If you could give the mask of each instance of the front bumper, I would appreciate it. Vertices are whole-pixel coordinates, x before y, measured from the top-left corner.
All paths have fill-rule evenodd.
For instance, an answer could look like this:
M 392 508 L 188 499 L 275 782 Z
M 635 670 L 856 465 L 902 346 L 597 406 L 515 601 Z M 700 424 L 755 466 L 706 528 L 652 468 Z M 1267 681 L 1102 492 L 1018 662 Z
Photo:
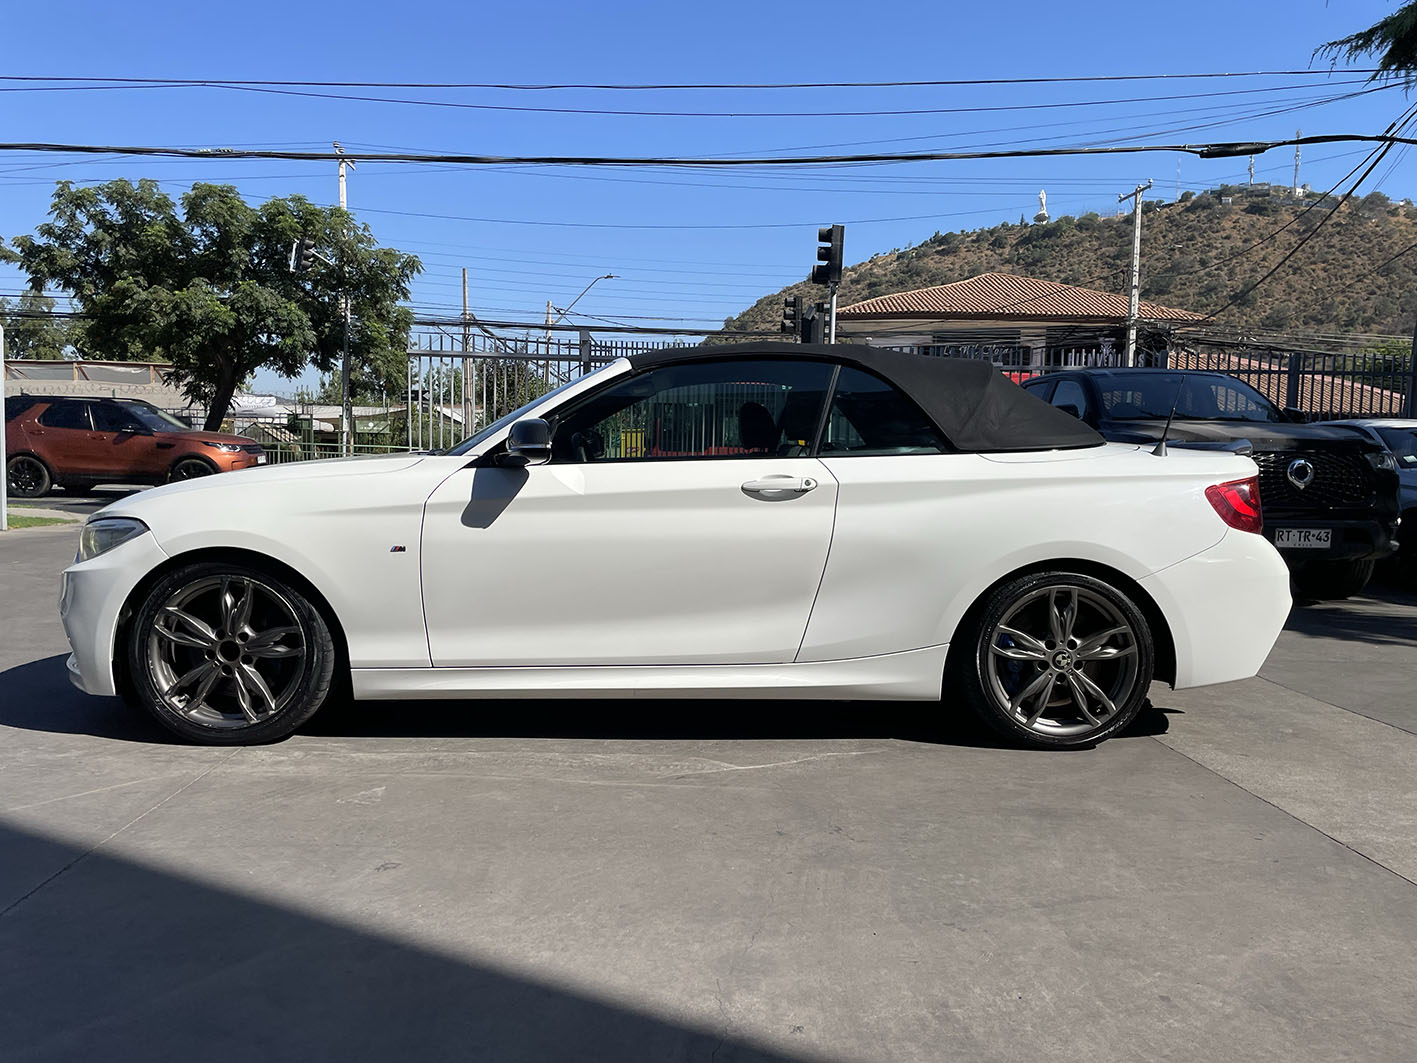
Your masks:
M 1265 513 L 1264 537 L 1273 544 L 1278 529 L 1330 530 L 1330 544 L 1321 548 L 1302 548 L 1276 547 L 1290 568 L 1296 568 L 1312 562 L 1378 560 L 1390 556 L 1398 549 L 1396 524 L 1373 519 L 1359 520 L 1316 520 L 1305 517 L 1287 519 L 1281 514 Z
M 61 620 L 72 650 L 68 665 L 71 682 L 86 693 L 111 696 L 117 693 L 114 663 L 117 631 L 123 606 L 138 583 L 168 557 L 150 532 L 134 538 L 97 557 L 71 565 L 61 575 L 60 612 Z
M 1262 536 L 1230 529 L 1218 545 L 1140 580 L 1140 584 L 1159 606 L 1170 628 L 1176 653 L 1175 689 L 1194 687 L 1247 678 L 1257 674 L 1273 646 L 1290 612 L 1289 571 L 1276 550 Z

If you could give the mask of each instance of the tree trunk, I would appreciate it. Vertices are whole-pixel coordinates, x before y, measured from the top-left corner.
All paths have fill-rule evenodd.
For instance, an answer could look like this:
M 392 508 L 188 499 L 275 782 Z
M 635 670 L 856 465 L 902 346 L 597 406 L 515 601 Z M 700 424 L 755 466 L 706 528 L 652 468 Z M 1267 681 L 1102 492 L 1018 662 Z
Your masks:
M 238 379 L 234 364 L 227 359 L 222 358 L 216 389 L 215 388 L 204 425 L 204 431 L 219 431 L 229 409 L 238 383 Z

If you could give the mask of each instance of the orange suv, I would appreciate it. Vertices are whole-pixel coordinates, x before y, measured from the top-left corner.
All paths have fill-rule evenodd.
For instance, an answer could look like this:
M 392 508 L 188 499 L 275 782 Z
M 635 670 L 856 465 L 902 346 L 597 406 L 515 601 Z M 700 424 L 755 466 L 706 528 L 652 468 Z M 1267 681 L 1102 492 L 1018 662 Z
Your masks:
M 261 445 L 248 437 L 192 429 L 189 425 L 145 402 L 133 399 L 22 395 L 5 398 L 7 476 L 10 494 L 20 497 L 40 497 L 56 485 L 80 493 L 98 483 L 161 483 L 264 464 L 267 458 Z

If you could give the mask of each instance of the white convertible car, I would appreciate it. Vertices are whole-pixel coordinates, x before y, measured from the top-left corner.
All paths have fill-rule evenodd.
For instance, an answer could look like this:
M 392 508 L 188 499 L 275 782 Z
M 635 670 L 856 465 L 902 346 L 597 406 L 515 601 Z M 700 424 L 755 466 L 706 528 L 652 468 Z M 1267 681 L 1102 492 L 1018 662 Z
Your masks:
M 95 514 L 83 529 L 78 559 L 64 574 L 61 606 L 75 685 L 95 695 L 123 694 L 186 740 L 230 745 L 276 740 L 306 722 L 335 688 L 360 699 L 572 697 L 901 699 L 970 708 L 1014 741 L 1045 747 L 1096 743 L 1127 726 L 1156 677 L 1181 688 L 1249 677 L 1261 666 L 1290 608 L 1286 567 L 1261 534 L 1256 466 L 1243 455 L 1106 444 L 1086 425 L 1017 388 L 988 363 L 929 358 L 862 347 L 756 344 L 648 352 L 617 361 L 537 399 L 445 454 L 302 463 L 171 484 L 127 498 Z

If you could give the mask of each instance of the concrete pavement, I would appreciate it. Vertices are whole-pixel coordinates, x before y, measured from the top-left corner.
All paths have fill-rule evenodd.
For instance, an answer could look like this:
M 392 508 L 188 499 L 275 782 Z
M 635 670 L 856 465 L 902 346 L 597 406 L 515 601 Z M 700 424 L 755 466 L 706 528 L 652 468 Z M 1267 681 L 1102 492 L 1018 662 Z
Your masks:
M 915 706 L 694 703 L 385 703 L 334 708 L 282 745 L 241 750 L 185 748 L 114 700 L 86 698 L 68 687 L 55 605 L 58 572 L 73 554 L 76 528 L 15 532 L 0 541 L 0 1059 L 160 1058 L 598 1060 L 1400 1060 L 1412 1057 L 1417 834 L 1412 828 L 1417 750 L 1410 709 L 1417 684 L 1417 601 L 1391 594 L 1296 616 L 1260 679 L 1195 692 L 1152 691 L 1155 705 L 1128 734 L 1091 751 L 1048 755 L 997 748 L 974 728 Z

